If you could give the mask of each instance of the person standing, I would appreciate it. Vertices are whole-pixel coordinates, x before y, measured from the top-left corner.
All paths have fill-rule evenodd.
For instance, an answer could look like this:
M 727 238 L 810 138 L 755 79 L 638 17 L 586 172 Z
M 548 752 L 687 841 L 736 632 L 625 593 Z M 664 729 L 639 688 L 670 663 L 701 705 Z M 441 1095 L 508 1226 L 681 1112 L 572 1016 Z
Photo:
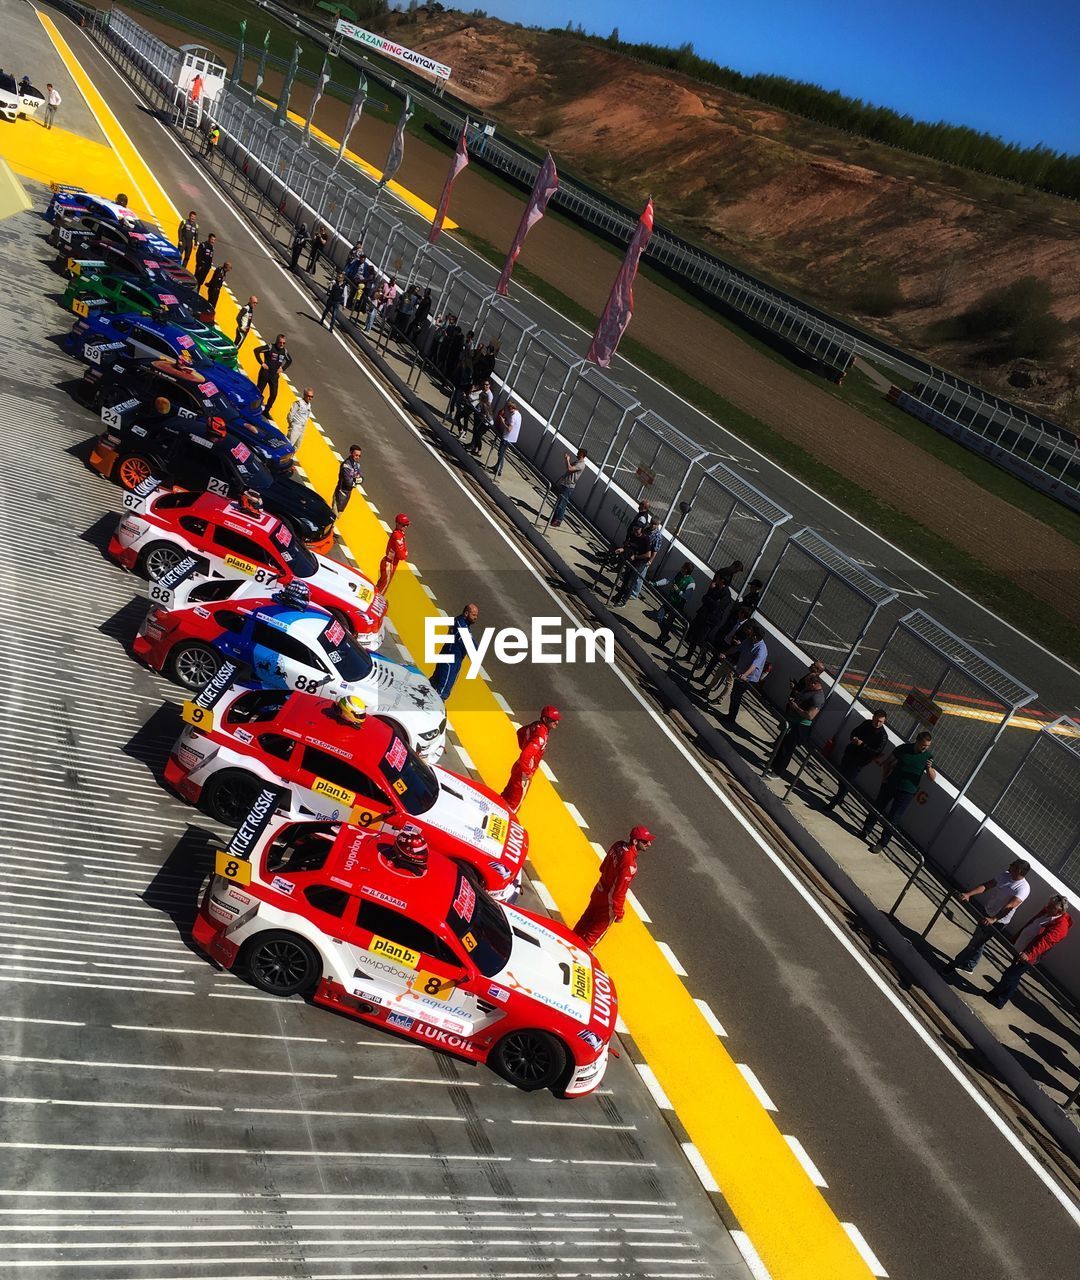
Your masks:
M 290 268 L 293 272 L 297 271 L 301 255 L 308 242 L 308 235 L 306 223 L 301 222 L 295 232 L 291 245 Z
M 430 287 L 424 289 L 424 294 L 418 303 L 414 316 L 406 332 L 406 336 L 414 345 L 418 345 L 423 334 L 433 303 Z
M 408 560 L 408 551 L 405 532 L 411 522 L 406 514 L 400 513 L 395 517 L 395 527 L 389 535 L 384 555 L 380 563 L 379 574 L 376 591 L 385 596 L 400 564 Z
M 295 399 L 287 415 L 287 436 L 294 451 L 299 449 L 305 431 L 312 416 L 312 404 L 314 393 L 314 388 L 307 387 L 300 398 Z
M 432 687 L 444 702 L 448 700 L 459 675 L 466 653 L 463 637 L 470 632 L 479 615 L 478 605 L 470 602 L 453 621 L 451 637 L 444 642 L 430 680 Z
M 483 440 L 486 433 L 494 428 L 494 394 L 489 380 L 485 379 L 481 385 L 477 399 L 472 438 L 468 447 L 468 451 L 475 456 L 479 456 L 482 450 Z
M 199 241 L 199 229 L 196 212 L 191 210 L 185 221 L 180 223 L 177 238 L 177 242 L 181 257 L 181 264 L 183 268 L 187 268 L 192 255 L 195 251 Z
M 659 524 L 655 517 L 650 515 L 648 523 L 632 544 L 627 544 L 628 556 L 619 593 L 614 601 L 614 607 L 623 607 L 632 599 L 636 599 L 640 596 L 649 568 L 662 547 L 662 535 Z
M 216 310 L 221 290 L 232 267 L 231 262 L 227 260 L 222 264 L 214 269 L 206 285 L 206 296 L 212 307 Z
M 685 617 L 685 608 L 696 587 L 696 582 L 691 562 L 685 562 L 672 580 L 659 580 L 655 585 L 665 588 L 663 601 L 657 619 L 659 625 L 658 642 L 661 647 L 666 647 L 676 620 L 681 617 Z
M 248 300 L 239 310 L 237 316 L 234 343 L 238 351 L 245 341 L 252 327 L 254 310 L 258 302 L 257 296 L 251 295 Z
M 761 681 L 768 658 L 768 651 L 760 625 L 751 622 L 746 625 L 744 635 L 734 656 L 733 663 L 734 672 L 728 710 L 725 716 L 720 717 L 732 726 L 736 723 L 739 710 L 747 689 Z
M 792 689 L 785 711 L 785 721 L 774 745 L 772 758 L 763 775 L 767 777 L 785 773 L 790 764 L 796 748 L 809 742 L 813 722 L 824 704 L 825 697 L 820 679 L 816 676 L 806 676 L 804 687 Z
M 1014 932 L 1011 939 L 1020 954 L 1002 974 L 995 986 L 984 998 L 1000 1010 L 1012 999 L 1023 977 L 1043 955 L 1065 938 L 1072 926 L 1073 920 L 1067 909 L 1066 898 L 1055 894 L 1028 923 Z
M 62 102 L 61 95 L 50 82 L 46 87 L 46 101 L 44 115 L 44 128 L 52 129 L 57 111 Z
M 211 123 L 206 132 L 202 155 L 208 159 L 212 157 L 220 141 L 220 128 L 215 124 Z
M 258 389 L 263 394 L 268 387 L 270 393 L 265 405 L 265 410 L 268 414 L 277 397 L 280 377 L 291 365 L 292 357 L 288 351 L 284 334 L 278 334 L 273 344 L 265 344 L 255 349 L 254 354 L 260 365 L 257 382 Z
M 877 853 L 888 843 L 888 829 L 882 821 L 882 836 L 875 842 L 871 842 L 871 833 L 881 817 L 888 818 L 892 826 L 897 826 L 916 794 L 924 773 L 931 782 L 937 777 L 931 750 L 932 736 L 927 730 L 917 736 L 914 744 L 902 744 L 895 749 L 883 765 L 883 778 L 876 802 L 876 812 L 872 809 L 867 815 L 860 837 L 870 843 L 871 851 Z
M 362 447 L 355 444 L 350 447 L 348 455 L 341 463 L 335 489 L 332 498 L 334 509 L 339 515 L 344 512 L 353 491 L 362 481 Z
M 715 574 L 700 602 L 697 610 L 691 619 L 686 632 L 687 651 L 684 658 L 692 671 L 707 660 L 709 640 L 731 609 L 733 598 L 727 581 Z
M 399 294 L 399 288 L 397 284 L 395 275 L 391 275 L 379 288 L 375 295 L 374 302 L 369 306 L 364 327 L 366 333 L 371 331 L 376 314 L 385 318 L 393 306 Z
M 542 710 L 539 719 L 518 729 L 517 736 L 519 755 L 511 769 L 510 777 L 501 794 L 502 798 L 511 812 L 518 812 L 533 778 L 540 766 L 547 748 L 551 731 L 561 722 L 561 713 L 554 705 L 546 705 Z
M 564 453 L 564 475 L 553 485 L 556 499 L 550 525 L 554 527 L 561 526 L 577 483 L 585 468 L 585 461 L 588 455 L 586 448 L 580 448 L 575 456 L 568 452 Z
M 307 271 L 313 274 L 321 255 L 325 253 L 329 238 L 329 233 L 324 224 L 320 222 L 316 226 L 311 242 L 310 252 L 307 265 Z
M 210 233 L 202 243 L 198 245 L 195 255 L 194 276 L 198 285 L 202 287 L 212 267 L 216 243 L 216 237 L 215 233 Z
M 1004 872 L 956 896 L 960 902 L 966 902 L 981 894 L 986 895 L 982 904 L 982 914 L 970 940 L 954 958 L 945 965 L 943 971 L 947 974 L 960 970 L 970 973 L 974 971 L 989 940 L 1011 921 L 1017 908 L 1025 901 L 1030 892 L 1030 885 L 1026 877 L 1030 868 L 1028 862 L 1022 859 L 1015 859 Z
M 329 316 L 329 330 L 332 335 L 338 315 L 339 308 L 345 304 L 348 294 L 348 284 L 343 272 L 338 272 L 328 288 L 326 300 L 320 320 L 320 328 Z
M 516 443 L 520 434 L 522 418 L 520 410 L 514 400 L 510 399 L 496 417 L 496 429 L 499 434 L 499 444 L 496 462 L 492 470 L 495 478 L 499 478 L 502 474 L 507 450 L 509 446 Z
M 613 923 L 621 921 L 624 917 L 626 898 L 638 869 L 638 854 L 650 847 L 654 837 L 646 827 L 640 825 L 633 828 L 627 840 L 614 843 L 609 849 L 601 865 L 599 878 L 582 915 L 572 930 L 590 951 L 597 946 Z
M 827 803 L 827 808 L 832 810 L 842 803 L 862 769 L 882 756 L 888 741 L 886 727 L 887 713 L 883 710 L 876 710 L 869 720 L 865 720 L 852 731 L 840 759 L 839 770 L 842 779 L 835 794 Z

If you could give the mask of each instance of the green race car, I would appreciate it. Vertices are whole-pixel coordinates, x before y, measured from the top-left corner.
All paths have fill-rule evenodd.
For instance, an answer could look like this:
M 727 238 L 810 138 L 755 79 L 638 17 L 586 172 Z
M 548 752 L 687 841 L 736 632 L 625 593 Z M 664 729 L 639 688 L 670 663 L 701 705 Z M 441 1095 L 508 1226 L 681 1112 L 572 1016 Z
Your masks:
M 63 295 L 62 305 L 84 319 L 95 313 L 137 313 L 155 318 L 183 328 L 191 335 L 195 349 L 202 356 L 236 369 L 238 363 L 235 345 L 211 323 L 213 312 L 208 302 L 197 295 L 190 297 L 176 293 L 174 287 L 167 283 L 117 272 L 106 272 L 99 274 L 80 274 L 71 279 Z

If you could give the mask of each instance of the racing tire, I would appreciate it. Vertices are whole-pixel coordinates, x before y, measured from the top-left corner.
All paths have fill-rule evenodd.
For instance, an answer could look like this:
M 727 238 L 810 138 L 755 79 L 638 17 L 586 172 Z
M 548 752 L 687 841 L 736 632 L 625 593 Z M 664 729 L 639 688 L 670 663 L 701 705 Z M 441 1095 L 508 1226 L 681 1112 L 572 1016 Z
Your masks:
M 151 459 L 141 454 L 135 453 L 129 453 L 121 456 L 117 464 L 115 474 L 118 482 L 124 490 L 131 492 L 141 483 L 152 476 L 155 472 L 155 466 Z
M 253 803 L 264 784 L 253 775 L 240 769 L 227 769 L 214 775 L 207 784 L 204 795 L 206 808 L 209 814 L 224 825 L 234 828 L 240 824 L 250 811 Z
M 178 565 L 185 557 L 185 553 L 170 543 L 161 541 L 151 544 L 142 554 L 141 561 L 143 571 L 149 580 L 155 582 Z
M 202 692 L 222 663 L 220 656 L 210 645 L 195 641 L 175 645 L 169 654 L 168 665 L 171 675 L 184 688 L 195 693 Z
M 307 941 L 295 934 L 282 930 L 272 930 L 258 935 L 247 944 L 244 953 L 244 962 L 248 976 L 255 986 L 266 993 L 283 998 L 308 992 L 320 978 L 322 966 L 318 953 Z
M 522 1029 L 510 1032 L 497 1042 L 489 1054 L 488 1065 L 510 1083 L 525 1092 L 555 1088 L 565 1079 L 569 1062 L 568 1050 L 563 1042 L 550 1033 L 537 1029 Z

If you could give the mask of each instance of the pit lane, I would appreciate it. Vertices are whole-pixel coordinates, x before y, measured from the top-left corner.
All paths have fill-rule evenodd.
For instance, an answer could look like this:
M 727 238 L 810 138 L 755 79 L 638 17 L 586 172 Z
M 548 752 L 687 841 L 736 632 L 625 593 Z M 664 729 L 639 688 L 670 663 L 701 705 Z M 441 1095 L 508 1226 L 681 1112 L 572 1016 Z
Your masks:
M 746 1276 L 734 1245 L 629 1061 L 613 1060 L 601 1092 L 577 1104 L 516 1092 L 489 1072 L 292 1000 L 266 998 L 232 974 L 216 973 L 189 942 L 196 897 L 223 832 L 165 792 L 158 779 L 179 725 L 179 689 L 135 664 L 127 651 L 145 603 L 144 584 L 103 558 L 119 491 L 84 466 L 96 420 L 65 389 L 81 370 L 54 342 L 69 327 L 40 216 L 48 192 L 38 187 L 35 210 L 0 223 L 0 287 L 20 304 L 21 341 L 8 352 L 0 387 L 0 591 L 6 628 L 0 667 L 3 743 L 0 974 L 5 994 L 0 1026 L 3 1173 L 0 1177 L 0 1273 L 165 1278 L 229 1276 Z M 463 769 L 451 746 L 446 766 Z

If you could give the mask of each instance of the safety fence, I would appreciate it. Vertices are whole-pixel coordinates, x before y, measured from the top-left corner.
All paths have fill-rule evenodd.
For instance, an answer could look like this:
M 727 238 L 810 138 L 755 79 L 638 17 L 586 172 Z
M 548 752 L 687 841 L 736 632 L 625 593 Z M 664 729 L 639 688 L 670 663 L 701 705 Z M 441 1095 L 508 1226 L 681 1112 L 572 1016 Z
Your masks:
M 741 560 L 750 578 L 774 535 L 791 517 L 787 511 L 608 376 L 580 358 L 444 253 L 427 245 L 421 220 L 349 163 L 337 166 L 329 149 L 304 142 L 299 131 L 278 127 L 243 95 L 228 91 L 214 113 L 224 135 L 217 151 L 222 180 L 287 242 L 296 223 L 322 216 L 334 233 L 329 257 L 339 265 L 359 240 L 383 273 L 433 291 L 432 316 L 453 312 L 479 343 L 499 342 L 497 377 L 505 391 L 528 408 L 530 429 L 521 435 L 520 450 L 540 473 L 560 473 L 562 450 L 589 449 L 590 479 L 573 498 L 586 517 L 602 528 L 626 519 L 639 499 L 646 496 L 663 525 L 665 542 L 657 573 L 671 560 L 688 561 L 706 576 L 712 563 Z M 874 623 L 887 627 L 897 594 L 813 530 L 803 529 L 786 540 L 768 576 L 760 612 L 798 648 L 823 654 L 833 679 L 833 699 L 841 709 L 834 737 L 856 701 L 890 705 L 890 727 L 904 740 L 922 725 L 933 725 L 937 765 L 952 784 L 953 807 L 965 796 L 1014 713 L 1033 699 L 1032 691 L 932 619 L 918 610 L 898 620 L 857 689 L 842 676 Z M 115 28 L 99 33 L 152 102 L 169 100 L 172 82 Z M 1075 791 L 1080 788 L 1080 753 L 1068 752 L 1061 761 Z M 1080 858 L 1050 851 L 1080 888 Z M 1009 784 L 1008 807 L 1021 803 L 1027 775 Z M 774 690 L 774 705 L 783 706 L 785 690 Z

